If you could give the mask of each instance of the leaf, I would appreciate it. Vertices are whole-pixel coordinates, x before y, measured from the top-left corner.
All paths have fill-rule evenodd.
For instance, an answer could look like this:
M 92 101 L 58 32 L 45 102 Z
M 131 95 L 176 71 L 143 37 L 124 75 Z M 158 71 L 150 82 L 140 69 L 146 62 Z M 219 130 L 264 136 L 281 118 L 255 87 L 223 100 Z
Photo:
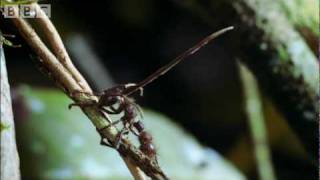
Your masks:
M 21 5 L 34 3 L 39 1 L 37 0 L 23 0 L 11 1 L 13 2 L 6 0 L 0 0 L 0 7 L 3 7 L 9 5 Z
M 68 109 L 68 104 L 72 102 L 63 94 L 55 90 L 45 89 L 35 89 L 27 87 L 23 87 L 18 90 L 26 97 L 26 102 L 31 112 L 31 116 L 25 121 L 18 121 L 17 126 L 18 140 L 21 144 L 21 157 L 22 176 L 27 179 L 31 177 L 38 179 L 129 179 L 132 178 L 126 167 L 118 154 L 115 150 L 99 145 L 100 138 L 94 127 L 78 108 Z M 158 113 L 149 110 L 145 110 L 143 121 L 148 131 L 153 135 L 159 156 L 159 162 L 172 179 L 208 179 L 212 180 L 245 179 L 243 175 L 237 170 L 233 166 L 214 150 L 202 146 L 190 135 L 185 132 L 168 118 Z M 129 137 L 137 142 L 135 136 Z

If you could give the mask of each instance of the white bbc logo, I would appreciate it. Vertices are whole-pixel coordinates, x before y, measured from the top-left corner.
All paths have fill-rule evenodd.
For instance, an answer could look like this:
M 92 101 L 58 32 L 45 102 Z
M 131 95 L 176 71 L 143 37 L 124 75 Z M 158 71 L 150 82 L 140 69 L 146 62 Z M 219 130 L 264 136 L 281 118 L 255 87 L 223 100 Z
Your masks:
M 36 9 L 35 6 L 29 5 L 4 5 L 1 10 L 4 17 L 7 18 L 15 18 L 19 17 L 24 18 L 40 18 L 42 17 L 42 13 L 39 12 L 39 9 Z M 51 5 L 49 4 L 39 4 L 40 9 L 44 12 L 44 14 L 50 18 L 51 16 Z M 16 13 L 16 10 L 18 10 L 18 13 Z

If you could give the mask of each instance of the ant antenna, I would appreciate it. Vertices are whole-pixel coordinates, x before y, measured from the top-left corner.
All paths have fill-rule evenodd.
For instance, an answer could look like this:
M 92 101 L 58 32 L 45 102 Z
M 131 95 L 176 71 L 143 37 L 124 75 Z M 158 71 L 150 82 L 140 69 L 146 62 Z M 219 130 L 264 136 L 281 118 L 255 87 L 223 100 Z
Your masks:
M 189 49 L 181 54 L 166 65 L 160 68 L 156 71 L 140 82 L 135 86 L 131 87 L 133 88 L 128 88 L 128 90 L 125 94 L 125 95 L 129 95 L 138 90 L 142 88 L 153 81 L 166 73 L 175 66 L 183 60 L 189 56 L 193 54 L 210 42 L 212 40 L 225 33 L 226 32 L 231 30 L 235 28 L 233 26 L 229 26 L 211 34 Z

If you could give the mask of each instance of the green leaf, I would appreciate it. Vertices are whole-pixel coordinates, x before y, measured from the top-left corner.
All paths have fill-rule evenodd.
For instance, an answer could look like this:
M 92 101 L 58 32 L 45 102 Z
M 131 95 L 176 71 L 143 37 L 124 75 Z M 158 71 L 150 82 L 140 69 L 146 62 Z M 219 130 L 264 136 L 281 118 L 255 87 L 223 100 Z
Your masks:
M 12 1 L 4 0 L 0 0 L 0 7 L 3 7 L 7 5 L 18 5 L 29 4 L 34 3 L 39 1 L 37 0 L 20 0 Z
M 27 120 L 17 120 L 17 138 L 23 150 L 20 153 L 22 176 L 27 179 L 31 178 L 35 179 L 132 179 L 123 161 L 115 150 L 99 145 L 100 138 L 90 120 L 76 107 L 68 111 L 68 105 L 72 101 L 59 91 L 47 89 L 32 89 L 28 87 L 23 87 L 18 90 L 25 97 L 26 103 L 31 115 Z M 143 122 L 146 126 L 146 129 L 153 135 L 159 156 L 159 161 L 164 170 L 173 179 L 225 179 L 223 180 L 233 179 L 240 180 L 245 178 L 238 170 L 214 150 L 201 146 L 194 137 L 187 133 L 165 116 L 150 110 L 145 110 Z M 137 143 L 137 138 L 133 136 L 128 137 Z M 114 120 L 119 119 L 116 116 Z

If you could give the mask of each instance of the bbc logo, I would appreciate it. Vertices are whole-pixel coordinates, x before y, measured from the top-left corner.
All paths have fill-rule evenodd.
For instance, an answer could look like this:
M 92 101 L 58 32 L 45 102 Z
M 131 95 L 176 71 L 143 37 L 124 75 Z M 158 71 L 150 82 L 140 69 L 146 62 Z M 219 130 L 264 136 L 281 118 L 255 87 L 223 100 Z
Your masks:
M 2 13 L 5 18 L 15 18 L 19 17 L 24 18 L 42 18 L 43 15 L 44 14 L 39 12 L 39 9 L 36 9 L 35 6 L 31 5 L 6 5 L 2 7 L 1 8 Z M 51 16 L 51 5 L 49 4 L 39 4 L 40 9 L 43 11 L 46 16 L 50 18 Z M 15 9 L 18 9 L 18 13 L 16 13 L 17 10 Z

